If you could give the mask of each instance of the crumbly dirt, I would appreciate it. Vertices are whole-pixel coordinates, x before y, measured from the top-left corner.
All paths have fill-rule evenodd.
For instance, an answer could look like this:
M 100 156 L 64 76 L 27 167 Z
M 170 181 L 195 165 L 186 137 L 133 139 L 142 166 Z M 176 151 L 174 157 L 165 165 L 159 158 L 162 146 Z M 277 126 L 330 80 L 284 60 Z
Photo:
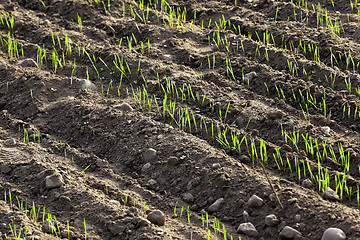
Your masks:
M 271 1 L 260 0 L 189 1 L 123 0 L 116 1 L 54 0 L 1 0 L 0 5 L 0 45 L 0 193 L 0 239 L 278 239 L 283 226 L 290 226 L 302 234 L 294 239 L 319 239 L 328 227 L 342 228 L 348 239 L 360 239 L 359 185 L 360 181 L 360 141 L 359 76 L 360 44 L 358 6 L 351 7 L 348 0 L 332 1 Z M 160 226 L 144 221 L 152 210 L 161 210 L 166 216 L 165 226 Z M 258 236 L 252 237 L 236 231 L 240 223 L 251 222 L 258 231 Z M 255 208 L 248 207 L 248 200 L 254 194 L 263 199 L 263 206 Z M 326 186 L 337 192 L 339 200 L 330 200 L 322 197 Z M 265 216 L 275 213 L 280 224 L 270 227 L 265 225 Z M 61 177 L 60 184 L 52 188 L 45 184 L 49 176 Z M 220 198 L 225 199 L 218 210 L 207 214 L 210 205 Z M 156 157 L 150 157 L 147 151 L 151 148 L 156 150 Z M 80 87 L 91 82 L 97 89 Z M 283 207 L 276 202 L 274 190 Z M 233 146 L 237 138 L 241 144 Z

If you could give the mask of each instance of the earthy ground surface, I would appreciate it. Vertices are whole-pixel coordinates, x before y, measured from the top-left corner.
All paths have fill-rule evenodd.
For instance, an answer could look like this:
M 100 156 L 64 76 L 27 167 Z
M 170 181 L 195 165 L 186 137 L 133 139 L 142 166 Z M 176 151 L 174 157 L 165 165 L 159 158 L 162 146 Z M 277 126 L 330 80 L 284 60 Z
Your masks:
M 360 58 L 358 5 L 353 1 L 294 1 L 225 0 L 221 1 L 93 0 L 1 0 L 0 5 L 0 108 L 0 188 L 1 194 L 0 239 L 276 239 L 285 238 L 287 225 L 294 234 L 288 239 L 320 239 L 326 229 L 332 227 L 343 229 L 348 239 L 360 239 L 359 187 L 360 183 L 360 108 L 359 64 Z M 155 210 L 163 211 L 166 224 L 151 218 Z M 237 229 L 244 223 L 252 223 L 256 230 Z M 272 213 L 276 217 L 264 219 Z M 336 191 L 331 194 L 328 187 Z

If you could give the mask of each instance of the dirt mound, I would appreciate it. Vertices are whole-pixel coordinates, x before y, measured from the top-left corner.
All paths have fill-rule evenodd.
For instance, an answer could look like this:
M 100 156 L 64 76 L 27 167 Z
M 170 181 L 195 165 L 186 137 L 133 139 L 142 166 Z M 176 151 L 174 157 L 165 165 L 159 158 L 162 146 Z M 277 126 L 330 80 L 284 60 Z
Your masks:
M 195 1 L 123 0 L 119 1 L 85 0 L 25 0 L 15 1 L 7 0 L 0 4 L 0 189 L 3 193 L 1 200 L 0 239 L 311 239 L 320 239 L 327 228 L 332 228 L 326 234 L 345 234 L 348 239 L 360 239 L 359 188 L 360 175 L 359 139 L 360 99 L 359 74 L 360 52 L 358 28 L 358 6 L 351 1 Z

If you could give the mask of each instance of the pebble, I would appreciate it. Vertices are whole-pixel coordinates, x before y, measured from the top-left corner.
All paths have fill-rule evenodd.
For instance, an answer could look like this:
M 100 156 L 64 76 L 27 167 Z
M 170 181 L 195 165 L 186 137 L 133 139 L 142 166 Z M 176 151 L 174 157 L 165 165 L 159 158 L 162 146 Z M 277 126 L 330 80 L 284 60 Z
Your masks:
M 92 90 L 97 90 L 97 86 L 90 81 L 88 80 L 87 80 L 84 79 L 80 81 L 80 87 L 81 89 Z
M 147 183 L 147 187 L 151 190 L 156 190 L 158 186 L 157 181 L 153 179 L 150 179 Z
M 248 206 L 254 208 L 258 208 L 262 206 L 263 206 L 263 199 L 262 199 L 256 195 L 252 195 L 249 199 L 248 202 Z
M 275 216 L 277 215 L 271 214 L 269 216 L 268 214 L 265 218 L 265 225 L 269 227 L 273 227 L 279 224 L 279 221 L 277 217 Z
M 194 201 L 194 196 L 190 193 L 185 193 L 181 195 L 181 197 L 185 202 L 190 203 Z
M 20 66 L 25 67 L 38 67 L 38 65 L 33 59 L 29 58 L 28 59 L 24 59 L 20 64 Z
M 282 230 L 279 235 L 281 238 L 290 239 L 292 239 L 296 237 L 297 236 L 301 236 L 301 233 L 295 229 L 291 227 L 287 226 L 285 226 Z
M 45 186 L 47 190 L 51 190 L 52 189 L 61 187 L 63 185 L 63 181 L 62 177 L 59 173 L 55 173 L 51 175 L 46 177 L 45 180 Z
M 167 61 L 171 61 L 172 60 L 172 56 L 169 54 L 164 54 L 162 57 L 163 60 Z
M 254 72 L 252 72 L 245 74 L 244 79 L 245 83 L 251 82 L 257 75 L 257 73 L 253 71 Z
M 344 240 L 346 239 L 346 235 L 345 234 L 341 229 L 337 228 L 330 228 L 326 229 L 322 236 L 321 240 Z
M 152 211 L 148 214 L 147 218 L 150 222 L 159 226 L 163 226 L 165 223 L 165 216 L 163 212 L 159 210 L 154 210 L 156 211 Z
M 143 156 L 144 161 L 147 162 L 152 160 L 156 157 L 157 153 L 157 151 L 155 150 L 156 149 L 150 148 L 147 150 L 146 151 Z
M 327 134 L 330 133 L 331 128 L 327 126 L 323 126 L 325 127 L 321 127 L 321 130 L 325 133 Z
M 306 188 L 312 188 L 313 186 L 313 184 L 311 180 L 309 179 L 305 179 L 302 183 L 301 185 Z
M 152 223 L 147 219 L 140 217 L 139 216 L 136 220 L 136 225 L 138 228 L 148 226 Z
M 340 201 L 340 199 L 337 193 L 329 187 L 327 188 L 326 188 L 322 196 L 323 196 L 324 199 L 332 201 Z
M 295 215 L 294 219 L 296 223 L 299 223 L 301 220 L 301 215 L 297 214 L 298 215 Z
M 250 220 L 250 216 L 248 212 L 244 210 L 243 213 L 244 222 L 245 221 L 249 221 Z
M 57 231 L 54 225 L 53 224 L 49 224 L 49 222 L 47 221 L 45 221 L 42 226 L 42 231 L 45 233 L 51 234 Z
M 241 155 L 240 158 L 240 162 L 245 163 L 250 163 L 251 161 L 249 157 L 245 155 Z
M 237 233 L 242 233 L 248 236 L 253 237 L 257 237 L 259 234 L 255 227 L 252 223 L 248 222 L 246 223 L 244 223 L 240 224 L 237 230 Z
M 282 117 L 285 115 L 282 111 L 278 110 L 273 110 L 275 111 L 268 112 L 267 115 L 268 118 L 273 120 L 278 119 L 284 118 Z
M 174 166 L 178 164 L 179 163 L 179 159 L 178 158 L 174 156 L 170 156 L 168 159 L 167 164 L 168 162 L 168 165 Z
M 12 146 L 16 145 L 16 143 L 15 139 L 11 138 L 8 139 L 7 138 L 4 142 L 4 145 L 9 147 Z
M 218 163 L 214 163 L 213 165 L 212 163 L 212 168 L 217 169 L 215 168 L 220 168 L 220 164 Z
M 141 170 L 142 175 L 143 174 L 149 170 L 151 166 L 151 163 L 148 163 L 144 164 Z
M 209 206 L 208 211 L 209 213 L 213 213 L 219 210 L 221 206 L 221 205 L 224 201 L 224 198 L 221 198 L 217 199 L 214 203 Z
M 133 109 L 130 104 L 126 103 L 124 103 L 117 105 L 113 106 L 113 108 L 118 109 L 124 112 L 132 112 L 133 110 Z

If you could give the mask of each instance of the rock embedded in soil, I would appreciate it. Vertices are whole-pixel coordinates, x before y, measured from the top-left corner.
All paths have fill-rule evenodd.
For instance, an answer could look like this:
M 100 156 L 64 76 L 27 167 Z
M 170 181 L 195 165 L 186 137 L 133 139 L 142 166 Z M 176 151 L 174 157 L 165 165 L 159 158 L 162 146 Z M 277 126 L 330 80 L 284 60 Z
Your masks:
M 251 159 L 247 156 L 245 155 L 241 155 L 240 158 L 240 162 L 245 163 L 251 163 Z
M 147 185 L 148 189 L 152 190 L 156 190 L 158 188 L 158 184 L 156 180 L 152 179 L 150 179 L 147 183 Z
M 97 86 L 90 81 L 85 79 L 84 79 L 80 81 L 80 87 L 81 89 L 90 90 L 97 90 Z
M 141 169 L 141 173 L 143 174 L 147 172 L 150 168 L 151 167 L 151 163 L 146 163 L 146 165 L 145 163 Z
M 297 236 L 301 236 L 301 233 L 295 229 L 291 227 L 287 226 L 285 226 L 282 230 L 279 235 L 282 239 L 293 239 Z
M 4 142 L 4 145 L 10 147 L 16 145 L 16 143 L 15 139 L 11 138 L 8 138 L 10 139 L 6 139 Z
M 51 175 L 46 177 L 45 180 L 45 186 L 47 190 L 51 190 L 52 189 L 61 187 L 63 185 L 63 181 L 62 177 L 59 173 L 55 173 Z
M 267 215 L 265 218 L 265 225 L 269 227 L 273 227 L 279 224 L 279 221 L 275 214 L 270 214 L 271 215 Z
M 301 221 L 301 215 L 297 214 L 296 216 L 295 214 L 294 220 L 297 224 L 298 223 Z
M 217 199 L 214 203 L 209 206 L 208 211 L 209 213 L 213 213 L 219 210 L 224 201 L 224 198 L 221 198 Z
M 130 104 L 126 103 L 124 103 L 117 105 L 113 106 L 113 108 L 118 109 L 124 112 L 132 112 L 133 110 L 133 109 Z
M 263 199 L 259 197 L 256 195 L 252 195 L 248 201 L 248 206 L 254 208 L 258 208 L 262 206 L 263 206 Z
M 346 239 L 346 235 L 341 229 L 337 228 L 328 228 L 323 234 L 321 240 L 344 240 Z
M 143 156 L 143 160 L 146 162 L 153 160 L 156 156 L 157 155 L 157 151 L 155 149 L 151 148 L 150 148 L 148 149 L 147 149 Z
M 257 75 L 257 73 L 253 71 L 254 72 L 252 72 L 245 74 L 244 79 L 245 83 L 247 84 L 247 83 L 252 81 Z
M 312 188 L 313 186 L 313 184 L 311 180 L 309 179 L 305 179 L 302 183 L 301 185 L 306 188 Z
M 38 67 L 38 65 L 33 59 L 29 58 L 28 59 L 24 59 L 20 64 L 20 66 L 25 67 Z
M 251 237 L 255 237 L 259 236 L 259 234 L 255 227 L 252 223 L 248 222 L 246 223 L 241 223 L 237 229 L 237 233 L 242 233 L 246 235 Z
M 274 110 L 269 112 L 268 111 L 267 116 L 268 118 L 273 120 L 278 119 L 282 119 L 285 114 L 280 110 Z
M 151 225 L 151 222 L 147 219 L 140 217 L 139 216 L 136 220 L 136 226 L 137 228 L 144 227 Z
M 154 210 L 156 211 L 152 211 L 148 214 L 147 219 L 152 223 L 159 226 L 163 226 L 165 223 L 165 216 L 163 212 L 159 210 Z
M 178 164 L 179 163 L 179 159 L 178 158 L 174 156 L 170 156 L 168 159 L 167 164 L 168 162 L 168 165 L 174 166 Z
M 181 195 L 181 197 L 185 202 L 190 203 L 194 201 L 194 198 L 192 194 L 190 193 L 185 193 Z
M 340 197 L 338 195 L 334 190 L 329 187 L 327 188 L 326 188 L 322 196 L 323 196 L 324 199 L 332 201 L 340 201 Z

